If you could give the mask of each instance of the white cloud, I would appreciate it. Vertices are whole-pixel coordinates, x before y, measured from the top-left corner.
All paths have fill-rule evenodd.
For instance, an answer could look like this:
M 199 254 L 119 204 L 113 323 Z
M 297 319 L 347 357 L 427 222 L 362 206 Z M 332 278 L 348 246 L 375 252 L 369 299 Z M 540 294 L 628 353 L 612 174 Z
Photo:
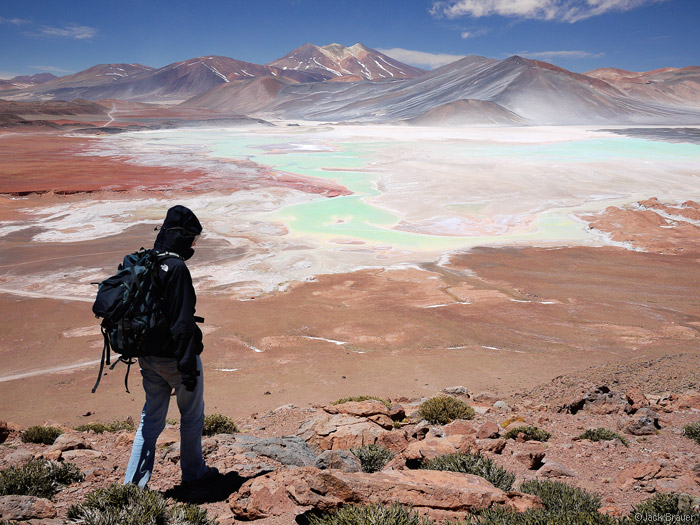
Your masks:
M 432 69 L 443 66 L 465 57 L 463 55 L 441 54 L 437 54 L 420 51 L 410 50 L 399 48 L 393 48 L 391 49 L 378 49 L 376 50 L 387 55 L 392 58 L 410 65 Z
M 39 36 L 57 37 L 77 39 L 80 40 L 93 38 L 97 33 L 97 29 L 87 26 L 70 25 L 65 27 L 51 27 L 45 26 L 40 29 L 38 33 Z
M 649 4 L 667 1 L 668 0 L 448 0 L 434 2 L 430 12 L 435 16 L 445 16 L 449 18 L 464 16 L 481 17 L 495 15 L 510 17 L 544 20 L 552 20 L 572 23 L 613 11 L 625 11 Z
M 462 31 L 461 36 L 462 39 L 467 39 L 471 37 L 473 37 L 473 33 L 466 31 Z
M 592 53 L 584 51 L 572 50 L 562 50 L 558 51 L 552 51 L 532 52 L 524 51 L 516 53 L 516 54 L 527 58 L 548 60 L 565 58 L 572 59 L 599 58 L 605 56 L 605 53 Z
M 13 18 L 9 19 L 2 17 L 0 17 L 0 24 L 22 25 L 23 24 L 30 23 L 30 21 L 18 18 Z

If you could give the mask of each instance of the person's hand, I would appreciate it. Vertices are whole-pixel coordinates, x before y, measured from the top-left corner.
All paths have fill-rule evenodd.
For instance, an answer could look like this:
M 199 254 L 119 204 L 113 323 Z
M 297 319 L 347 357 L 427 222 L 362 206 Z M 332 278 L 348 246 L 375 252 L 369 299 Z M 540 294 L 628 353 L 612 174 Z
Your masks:
M 197 376 L 194 374 L 182 374 L 182 383 L 185 387 L 188 392 L 193 392 L 197 385 Z

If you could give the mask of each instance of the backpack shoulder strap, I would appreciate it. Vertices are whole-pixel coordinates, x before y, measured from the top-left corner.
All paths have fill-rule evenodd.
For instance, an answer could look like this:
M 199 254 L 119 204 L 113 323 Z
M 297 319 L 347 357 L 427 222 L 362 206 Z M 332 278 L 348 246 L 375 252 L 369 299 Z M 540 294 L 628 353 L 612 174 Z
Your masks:
M 159 260 L 168 258 L 173 257 L 183 260 L 183 257 L 176 253 L 172 252 L 166 252 L 168 251 L 164 252 L 156 252 L 157 256 Z

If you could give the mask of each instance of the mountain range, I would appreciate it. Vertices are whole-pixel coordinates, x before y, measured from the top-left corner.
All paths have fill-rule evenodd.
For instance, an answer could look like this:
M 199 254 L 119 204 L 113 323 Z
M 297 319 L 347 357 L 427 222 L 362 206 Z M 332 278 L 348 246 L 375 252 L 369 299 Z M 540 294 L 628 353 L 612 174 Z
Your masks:
M 186 110 L 199 110 L 227 115 L 245 115 L 271 119 L 372 122 L 404 122 L 427 125 L 506 124 L 700 124 L 700 67 L 669 68 L 639 73 L 610 68 L 599 69 L 583 74 L 575 73 L 548 63 L 515 56 L 502 60 L 470 56 L 429 72 L 402 63 L 359 43 L 349 47 L 333 44 L 321 47 L 307 43 L 273 62 L 261 65 L 219 56 L 200 57 L 174 63 L 158 69 L 138 64 L 102 64 L 69 76 L 28 80 L 22 88 L 17 76 L 11 89 L 0 84 L 0 97 L 11 100 L 106 99 L 164 103 Z

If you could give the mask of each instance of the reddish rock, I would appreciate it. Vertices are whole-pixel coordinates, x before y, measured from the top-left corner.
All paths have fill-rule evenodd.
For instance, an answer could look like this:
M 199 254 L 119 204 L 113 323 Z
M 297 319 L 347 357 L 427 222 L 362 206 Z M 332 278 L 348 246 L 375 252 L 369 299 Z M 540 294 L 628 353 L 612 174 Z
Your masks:
M 408 444 L 408 440 L 404 431 L 398 429 L 382 434 L 376 442 L 396 453 L 400 452 L 406 448 Z
M 387 430 L 392 430 L 394 427 L 394 423 L 392 419 L 388 416 L 383 414 L 376 414 L 378 415 L 369 416 L 367 419 L 377 424 L 383 428 Z
M 393 404 L 390 409 L 388 414 L 391 419 L 395 421 L 400 421 L 406 418 L 406 414 L 405 410 L 402 405 L 398 404 Z
M 34 454 L 28 450 L 22 449 L 18 449 L 5 456 L 0 462 L 0 468 L 5 469 L 11 467 L 21 467 L 30 462 L 34 458 Z
M 66 461 L 73 461 L 78 458 L 82 458 L 95 459 L 102 457 L 102 453 L 96 450 L 88 449 L 80 449 L 78 450 L 71 450 L 62 452 L 62 459 Z
M 542 467 L 546 452 L 546 448 L 542 445 L 538 443 L 526 443 L 518 447 L 518 450 L 513 451 L 513 457 L 518 461 L 524 464 L 530 470 L 536 470 Z
M 477 446 L 479 451 L 486 452 L 491 452 L 495 454 L 501 454 L 505 448 L 507 444 L 506 439 L 488 439 L 486 440 L 477 440 Z
M 470 510 L 489 507 L 494 504 L 510 505 L 522 510 L 541 506 L 539 499 L 533 496 L 514 492 L 506 493 L 494 487 L 483 478 L 463 473 L 421 470 L 385 471 L 372 474 L 331 471 L 321 471 L 312 467 L 304 467 L 293 470 L 284 469 L 246 482 L 228 501 L 237 519 L 250 520 L 290 514 L 298 515 L 313 509 L 330 511 L 346 503 L 356 503 L 360 504 L 374 502 L 386 504 L 394 502 L 410 507 L 437 520 L 460 519 Z
M 696 409 L 700 410 L 700 392 L 693 390 L 688 390 L 680 396 L 676 403 L 677 409 Z
M 550 478 L 555 477 L 575 477 L 576 475 L 572 470 L 562 464 L 557 462 L 553 462 L 549 461 L 542 466 L 537 472 L 537 476 L 540 477 Z
M 80 434 L 72 433 L 65 433 L 58 436 L 48 451 L 59 451 L 63 452 L 71 450 L 74 450 L 91 448 Z
M 473 396 L 473 401 L 479 403 L 487 405 L 492 405 L 501 398 L 494 393 L 486 391 L 483 391 Z
M 647 481 L 652 479 L 661 471 L 662 467 L 658 462 L 642 462 L 626 469 L 619 473 L 617 477 L 616 482 L 620 488 L 625 489 L 629 488 L 637 481 Z
M 635 414 L 634 419 L 624 426 L 624 431 L 629 434 L 641 436 L 646 435 L 651 435 L 655 434 L 657 430 L 661 428 L 657 414 L 651 408 L 642 408 Z
M 428 438 L 421 441 L 410 443 L 407 448 L 403 451 L 402 455 L 405 460 L 407 465 L 411 463 L 421 463 L 427 460 L 433 459 L 441 455 L 459 453 L 476 453 L 478 450 L 474 437 L 470 435 L 457 435 L 443 438 Z
M 367 419 L 344 414 L 329 415 L 321 413 L 302 424 L 297 435 L 306 441 L 314 451 L 333 450 L 345 450 L 355 447 L 376 443 L 381 436 L 388 431 Z
M 56 509 L 53 503 L 48 499 L 31 496 L 25 496 L 12 495 L 0 497 L 0 517 L 5 520 L 20 521 L 35 519 L 47 519 L 56 517 Z
M 55 461 L 60 461 L 62 457 L 62 453 L 63 454 L 61 450 L 53 450 L 49 449 L 44 452 L 38 456 L 44 459 Z
M 496 423 L 492 422 L 486 422 L 480 426 L 476 434 L 476 439 L 493 439 L 498 438 L 500 434 L 499 431 L 500 431 L 499 427 Z
M 456 420 L 442 427 L 445 435 L 448 436 L 459 435 L 474 434 L 475 430 L 470 422 L 462 419 L 463 420 Z
M 389 416 L 390 411 L 385 404 L 377 400 L 366 400 L 368 401 L 356 402 L 348 402 L 336 405 L 329 405 L 322 408 L 329 414 L 346 414 L 361 417 L 367 417 L 379 415 Z
M 626 393 L 626 398 L 629 405 L 624 410 L 629 413 L 633 413 L 637 411 L 642 408 L 650 406 L 649 400 L 646 397 L 644 393 L 640 389 L 636 387 L 631 387 Z
M 689 494 L 697 496 L 700 495 L 700 479 L 689 472 L 678 477 L 659 479 L 655 479 L 653 482 L 653 487 L 657 492 Z
M 360 472 L 362 468 L 359 458 L 350 452 L 346 451 L 325 451 L 318 456 L 314 466 L 322 470 L 329 469 L 340 470 L 347 472 Z

